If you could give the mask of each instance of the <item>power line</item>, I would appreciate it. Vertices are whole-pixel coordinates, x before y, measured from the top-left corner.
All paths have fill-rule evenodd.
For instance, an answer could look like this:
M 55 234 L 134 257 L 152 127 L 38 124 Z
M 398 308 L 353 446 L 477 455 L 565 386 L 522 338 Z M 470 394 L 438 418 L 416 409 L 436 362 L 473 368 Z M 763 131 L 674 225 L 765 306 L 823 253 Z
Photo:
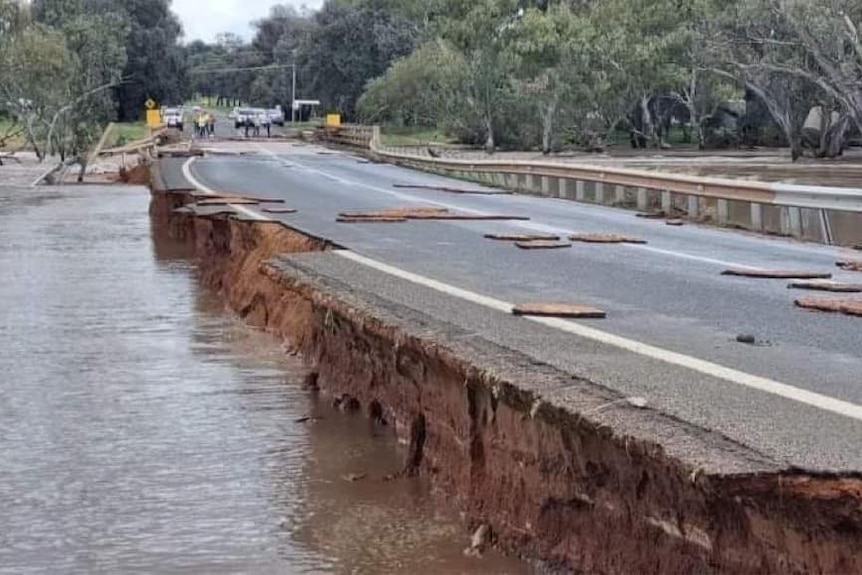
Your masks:
M 271 65 L 247 67 L 212 68 L 198 69 L 193 69 L 189 71 L 190 74 L 219 73 L 238 72 L 247 71 L 253 71 L 272 70 L 293 68 L 296 64 L 286 64 L 282 65 L 276 64 Z

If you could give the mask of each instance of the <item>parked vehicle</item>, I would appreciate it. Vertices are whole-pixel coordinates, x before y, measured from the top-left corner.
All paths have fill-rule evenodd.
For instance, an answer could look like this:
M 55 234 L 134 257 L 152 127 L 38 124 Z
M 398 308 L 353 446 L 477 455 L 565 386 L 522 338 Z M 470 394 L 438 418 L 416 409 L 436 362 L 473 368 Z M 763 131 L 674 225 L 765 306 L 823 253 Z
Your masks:
M 267 110 L 266 112 L 269 119 L 272 124 L 277 125 L 283 127 L 285 124 L 285 116 L 283 110 L 279 107 Z
M 183 132 L 184 128 L 184 122 L 182 110 L 178 108 L 165 108 L 163 115 L 163 121 L 167 126 L 169 128 L 173 128 Z
M 254 124 L 254 119 L 257 113 L 257 110 L 253 108 L 238 108 L 234 120 L 235 128 L 239 129 L 247 125 L 252 127 Z

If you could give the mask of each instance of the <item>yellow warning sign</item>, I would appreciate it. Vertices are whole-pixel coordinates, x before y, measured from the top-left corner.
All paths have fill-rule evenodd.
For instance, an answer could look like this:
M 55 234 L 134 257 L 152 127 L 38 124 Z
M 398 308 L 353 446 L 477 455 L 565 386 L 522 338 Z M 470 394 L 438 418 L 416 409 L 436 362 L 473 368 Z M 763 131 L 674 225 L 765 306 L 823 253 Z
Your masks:
M 155 128 L 159 127 L 161 123 L 161 119 L 160 115 L 159 110 L 155 109 L 148 109 L 146 112 L 146 121 L 147 127 L 151 128 Z
M 327 126 L 341 126 L 341 115 L 337 113 L 331 113 L 326 115 L 325 122 Z
M 145 107 L 149 110 L 153 110 L 157 108 L 157 103 L 152 99 L 150 98 L 149 97 L 145 103 Z

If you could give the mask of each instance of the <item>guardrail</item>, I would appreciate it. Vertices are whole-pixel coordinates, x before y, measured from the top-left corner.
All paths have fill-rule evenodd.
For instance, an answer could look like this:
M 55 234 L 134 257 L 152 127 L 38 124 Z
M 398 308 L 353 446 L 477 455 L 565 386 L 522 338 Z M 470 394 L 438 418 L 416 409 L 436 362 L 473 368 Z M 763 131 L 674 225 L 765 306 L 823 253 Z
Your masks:
M 369 149 L 374 138 L 374 134 L 378 131 L 377 127 L 360 125 L 346 124 L 339 126 L 321 126 L 317 128 L 316 137 L 321 140 L 333 144 L 364 149 Z
M 524 193 L 650 211 L 662 211 L 669 215 L 683 215 L 691 219 L 771 234 L 790 236 L 829 244 L 852 245 L 862 244 L 862 189 L 797 185 L 706 177 L 615 167 L 541 161 L 522 162 L 493 160 L 468 160 L 434 156 L 416 147 L 388 147 L 381 144 L 379 127 L 350 126 L 349 136 L 342 137 L 352 146 L 365 149 L 380 159 L 414 168 Z

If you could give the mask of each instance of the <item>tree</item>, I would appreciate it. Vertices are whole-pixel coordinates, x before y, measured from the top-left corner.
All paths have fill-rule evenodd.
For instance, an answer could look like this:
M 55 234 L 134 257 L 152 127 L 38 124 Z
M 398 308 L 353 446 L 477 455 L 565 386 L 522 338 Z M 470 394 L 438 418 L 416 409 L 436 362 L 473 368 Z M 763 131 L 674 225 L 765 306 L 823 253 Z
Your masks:
M 509 79 L 513 66 L 513 59 L 505 47 L 504 36 L 516 23 L 520 13 L 515 0 L 450 0 L 446 6 L 446 16 L 440 24 L 441 36 L 455 47 L 465 59 L 469 72 L 468 78 L 469 92 L 464 104 L 475 111 L 483 122 L 485 148 L 488 153 L 493 153 L 496 148 L 502 117 L 500 113 L 505 107 L 506 100 L 512 96 L 513 86 Z
M 136 120 L 141 116 L 144 102 L 149 98 L 164 103 L 181 103 L 188 95 L 189 81 L 181 48 L 178 43 L 183 31 L 177 17 L 170 10 L 170 0 L 127 0 L 109 3 L 122 10 L 128 24 L 128 33 L 125 45 L 127 60 L 123 73 L 124 82 L 116 91 L 119 109 L 118 116 L 121 121 Z
M 40 160 L 44 158 L 49 146 L 48 137 L 55 112 L 67 101 L 65 87 L 70 82 L 72 70 L 72 58 L 66 47 L 63 35 L 39 23 L 25 28 L 7 41 L 0 55 L 3 59 L 0 63 L 4 76 L 0 89 L 5 106 L 16 116 L 23 126 L 27 140 Z
M 352 3 L 329 0 L 315 16 L 313 25 L 300 51 L 299 62 L 304 74 L 305 84 L 328 108 L 339 111 L 348 118 L 354 117 L 356 104 L 368 80 L 383 75 L 392 61 L 411 52 L 416 38 L 416 28 L 406 19 L 383 9 L 372 1 Z

